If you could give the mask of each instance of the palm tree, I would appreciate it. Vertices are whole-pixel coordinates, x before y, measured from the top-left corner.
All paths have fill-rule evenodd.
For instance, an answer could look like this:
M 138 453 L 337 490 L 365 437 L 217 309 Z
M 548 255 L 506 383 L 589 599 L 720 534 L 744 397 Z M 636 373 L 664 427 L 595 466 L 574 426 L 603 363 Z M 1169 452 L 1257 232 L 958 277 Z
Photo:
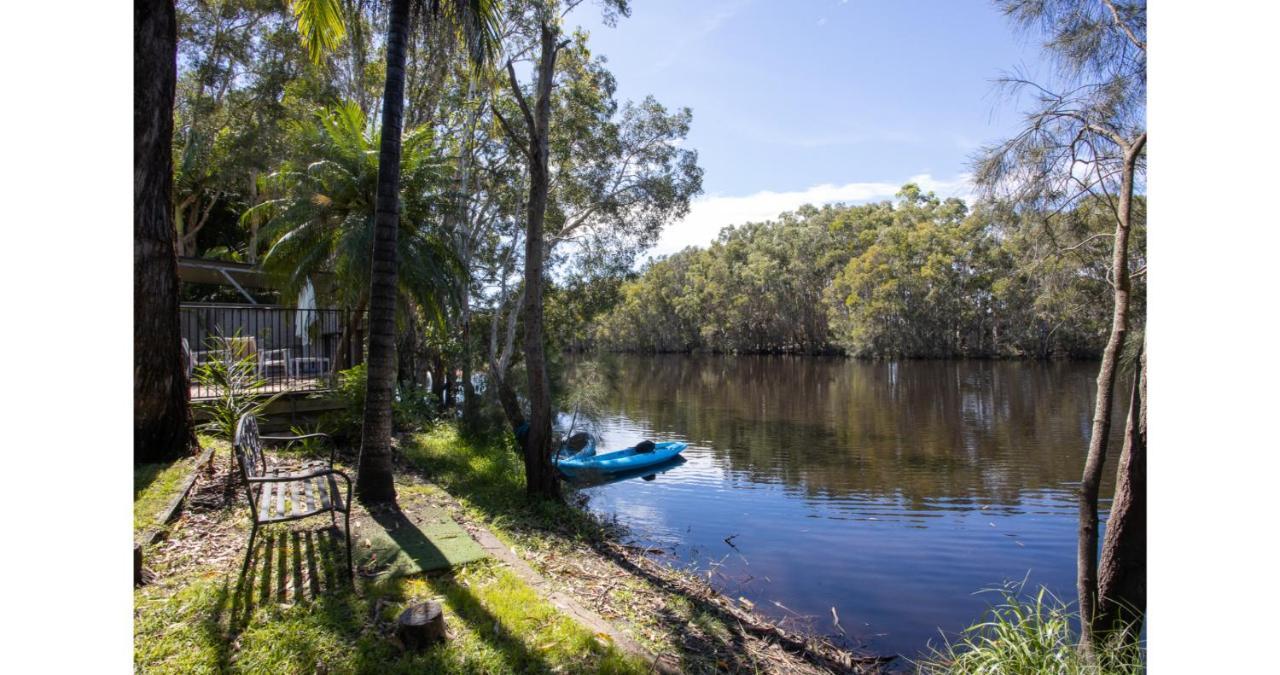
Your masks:
M 240 220 L 245 223 L 263 223 L 261 233 L 271 245 L 262 261 L 263 269 L 281 281 L 281 290 L 287 297 L 296 294 L 309 278 L 323 272 L 335 274 L 339 304 L 362 313 L 369 300 L 370 248 L 373 238 L 379 161 L 374 149 L 380 145 L 380 132 L 369 129 L 365 115 L 354 101 L 318 113 L 314 124 L 301 126 L 294 131 L 305 150 L 305 162 L 289 162 L 263 180 L 267 192 L 280 195 L 246 210 Z M 427 316 L 442 322 L 449 307 L 456 306 L 465 269 L 444 238 L 431 231 L 427 224 L 449 207 L 442 197 L 449 181 L 449 166 L 438 154 L 429 129 L 423 128 L 406 133 L 401 146 L 400 216 L 396 255 L 405 262 L 398 280 L 400 299 L 420 304 Z
M 390 447 L 392 428 L 391 409 L 396 372 L 394 327 L 397 290 L 401 138 L 404 108 L 405 63 L 411 11 L 413 7 L 433 20 L 447 20 L 456 29 L 454 33 L 466 44 L 473 63 L 487 62 L 497 42 L 498 0 L 391 0 L 386 45 L 386 79 L 384 88 L 370 283 L 368 380 L 362 442 L 356 486 L 359 497 L 366 502 L 395 501 Z M 294 0 L 294 11 L 305 43 L 315 56 L 322 48 L 331 48 L 342 38 L 341 13 L 337 0 Z
M 173 182 L 172 161 L 173 110 L 176 82 L 176 12 L 173 0 L 135 0 L 134 160 L 135 164 L 134 287 L 134 398 L 134 461 L 158 461 L 183 455 L 195 445 L 189 398 L 189 387 L 183 362 L 180 339 L 177 269 L 172 197 Z

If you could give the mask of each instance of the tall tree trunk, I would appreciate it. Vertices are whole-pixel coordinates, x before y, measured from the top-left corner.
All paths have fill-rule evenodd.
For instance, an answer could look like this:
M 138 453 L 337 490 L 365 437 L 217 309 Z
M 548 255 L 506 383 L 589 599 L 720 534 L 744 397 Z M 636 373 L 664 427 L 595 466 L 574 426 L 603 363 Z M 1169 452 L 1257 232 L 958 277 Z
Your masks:
M 530 407 L 529 431 L 525 445 L 527 491 L 530 497 L 555 500 L 561 499 L 558 477 L 551 463 L 552 424 L 551 399 L 544 344 L 543 284 L 543 228 L 549 188 L 548 168 L 550 100 L 557 50 L 555 33 L 545 18 L 540 24 L 541 50 L 529 150 L 530 192 L 528 203 L 525 261 L 525 282 L 526 288 L 524 312 L 525 328 L 524 346 Z
M 1128 265 L 1128 250 L 1136 164 L 1146 138 L 1144 134 L 1134 143 L 1124 148 L 1125 154 L 1115 233 L 1112 266 L 1114 280 L 1113 323 L 1099 369 L 1094 417 L 1088 453 L 1081 483 L 1078 508 L 1079 528 L 1077 559 L 1077 591 L 1082 624 L 1081 648 L 1087 655 L 1092 653 L 1097 610 L 1098 500 L 1099 487 L 1107 452 L 1111 428 L 1112 402 L 1118 361 L 1128 330 L 1128 311 L 1130 288 Z
M 1147 431 L 1146 353 L 1144 348 L 1139 358 L 1132 389 L 1123 448 L 1118 467 L 1116 491 L 1108 520 L 1099 569 L 1098 604 L 1094 628 L 1100 634 L 1118 630 L 1131 638 L 1140 632 L 1146 605 L 1146 452 Z
M 397 240 L 399 221 L 398 189 L 400 174 L 401 139 L 404 100 L 405 54 L 409 25 L 409 0 L 393 0 L 388 23 L 386 80 L 384 89 L 370 297 L 368 379 L 362 441 L 356 488 L 361 500 L 367 503 L 394 501 L 396 496 L 393 480 L 391 447 L 392 427 L 392 401 L 396 374 L 395 343 L 395 317 L 397 293 Z
M 471 270 L 471 211 L 469 201 L 476 191 L 467 189 L 471 167 L 471 143 L 475 141 L 476 122 L 480 119 L 481 105 L 474 105 L 476 78 L 472 77 L 467 83 L 467 104 L 472 106 L 471 113 L 467 115 L 466 151 L 462 154 L 462 162 L 458 170 L 458 189 L 467 196 L 467 201 L 463 201 L 456 211 L 457 222 L 453 230 L 461 234 L 462 246 L 462 260 L 467 269 Z M 462 424 L 469 428 L 474 426 L 480 414 L 480 402 L 476 397 L 475 384 L 471 382 L 471 362 L 474 358 L 471 346 L 471 279 L 467 278 L 462 288 Z
M 259 245 L 259 226 L 256 218 L 250 222 L 250 237 L 248 247 L 246 253 L 246 260 L 249 265 L 257 265 L 257 256 Z M 250 206 L 256 206 L 258 202 L 258 169 L 251 169 L 249 172 L 249 178 L 248 185 Z
M 181 345 L 176 252 L 176 235 L 172 197 L 173 172 L 172 163 L 173 110 L 176 84 L 176 12 L 173 0 L 135 0 L 134 105 L 135 224 L 134 229 L 134 462 L 153 462 L 184 456 L 196 445 L 189 402 L 190 390 Z
M 472 380 L 473 376 L 473 354 L 471 338 L 470 288 L 463 288 L 462 307 L 462 336 L 461 375 L 464 400 L 463 405 L 463 425 L 472 426 L 476 423 L 479 413 L 479 403 Z

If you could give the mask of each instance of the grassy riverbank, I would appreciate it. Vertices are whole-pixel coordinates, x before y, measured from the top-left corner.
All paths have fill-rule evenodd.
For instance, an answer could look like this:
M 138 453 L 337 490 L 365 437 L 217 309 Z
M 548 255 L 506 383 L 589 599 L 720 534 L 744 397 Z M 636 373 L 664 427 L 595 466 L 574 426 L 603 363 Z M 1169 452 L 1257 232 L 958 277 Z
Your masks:
M 241 579 L 239 571 L 249 528 L 248 508 L 238 484 L 228 482 L 225 461 L 215 461 L 214 475 L 200 476 L 180 517 L 170 526 L 167 538 L 148 551 L 146 562 L 156 581 L 134 591 L 134 664 L 138 672 L 183 673 L 248 672 L 297 673 L 328 672 L 649 673 L 649 664 L 624 652 L 556 609 L 524 580 L 494 560 L 483 560 L 428 575 L 359 577 L 353 587 L 342 572 L 341 535 L 326 526 L 316 531 L 316 523 L 265 528 L 259 538 L 265 554 L 256 555 L 249 574 Z M 408 604 L 434 598 L 444 605 L 450 641 L 419 653 L 404 652 L 393 637 L 394 620 Z M 150 492 L 163 492 L 177 466 L 158 471 L 166 480 L 151 480 L 134 505 L 139 512 L 149 511 Z M 431 487 L 403 481 L 399 488 L 406 497 Z
M 861 659 L 820 642 L 779 630 L 716 594 L 702 578 L 651 560 L 644 552 L 624 545 L 625 531 L 586 512 L 572 490 L 567 490 L 567 504 L 531 503 L 526 499 L 522 463 L 511 439 L 505 436 L 466 435 L 450 424 L 441 424 L 426 432 L 401 437 L 400 451 L 405 462 L 443 489 L 439 495 L 457 509 L 454 515 L 489 528 L 559 591 L 590 607 L 654 653 L 674 658 L 682 672 L 822 672 L 816 665 L 849 664 L 837 669 L 859 673 L 876 669 L 877 659 Z
M 548 598 L 560 593 L 596 613 L 681 672 L 824 672 L 815 664 L 838 654 L 815 642 L 796 645 L 795 637 L 744 614 L 693 577 L 652 561 L 621 543 L 623 532 L 572 504 L 530 503 L 524 496 L 523 467 L 509 440 L 500 436 L 465 436 L 446 423 L 428 431 L 400 437 L 397 487 L 402 501 L 444 508 L 467 529 L 487 528 L 548 582 L 538 587 L 509 566 L 492 559 L 459 565 L 444 573 L 393 577 L 358 574 L 354 588 L 341 572 L 342 544 L 338 531 L 306 522 L 263 529 L 248 576 L 238 575 L 249 530 L 248 508 L 239 485 L 227 473 L 226 452 L 218 452 L 211 475 L 201 472 L 181 514 L 145 558 L 155 581 L 134 591 L 135 669 L 141 672 L 525 672 L 650 673 L 652 665 L 560 611 Z M 393 637 L 395 619 L 408 604 L 434 598 L 444 604 L 451 640 L 417 655 L 403 651 Z M 136 491 L 135 508 L 143 518 L 154 501 L 164 501 L 185 475 L 177 464 L 150 471 L 148 485 Z M 876 665 L 848 659 L 841 671 L 866 672 Z M 366 515 L 357 503 L 353 521 Z M 357 551 L 363 537 L 357 528 Z

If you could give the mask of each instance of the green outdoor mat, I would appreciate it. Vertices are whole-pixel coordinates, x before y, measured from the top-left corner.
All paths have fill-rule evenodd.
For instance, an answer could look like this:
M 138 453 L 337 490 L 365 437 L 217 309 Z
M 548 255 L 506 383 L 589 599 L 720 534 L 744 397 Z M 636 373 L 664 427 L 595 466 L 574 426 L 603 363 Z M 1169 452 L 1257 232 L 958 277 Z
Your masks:
M 376 518 L 365 516 L 358 519 L 353 534 L 356 566 L 367 572 L 378 574 L 408 575 L 446 569 L 453 566 L 487 557 L 487 553 L 442 509 L 423 506 L 415 506 L 405 512 L 381 515 Z

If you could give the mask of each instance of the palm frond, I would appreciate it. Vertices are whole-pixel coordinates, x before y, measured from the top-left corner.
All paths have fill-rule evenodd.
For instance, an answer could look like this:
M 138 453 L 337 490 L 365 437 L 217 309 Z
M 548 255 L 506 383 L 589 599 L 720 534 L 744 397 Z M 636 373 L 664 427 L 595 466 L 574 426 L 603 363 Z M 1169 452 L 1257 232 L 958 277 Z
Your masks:
M 340 0 L 291 0 L 291 7 L 302 42 L 314 63 L 320 63 L 324 55 L 335 50 L 341 43 L 345 36 L 346 30 Z

